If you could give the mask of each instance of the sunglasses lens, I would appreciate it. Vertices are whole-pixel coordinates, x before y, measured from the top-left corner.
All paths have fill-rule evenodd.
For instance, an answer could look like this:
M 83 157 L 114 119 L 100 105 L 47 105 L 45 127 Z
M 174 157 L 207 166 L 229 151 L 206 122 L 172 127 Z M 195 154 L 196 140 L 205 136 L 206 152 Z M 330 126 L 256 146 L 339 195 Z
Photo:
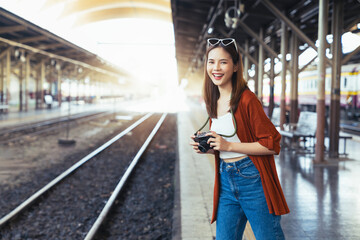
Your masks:
M 223 39 L 222 41 L 223 45 L 228 46 L 230 44 L 234 42 L 234 40 L 232 39 Z
M 209 39 L 208 40 L 209 45 L 213 46 L 219 43 L 220 40 L 219 39 L 211 38 Z

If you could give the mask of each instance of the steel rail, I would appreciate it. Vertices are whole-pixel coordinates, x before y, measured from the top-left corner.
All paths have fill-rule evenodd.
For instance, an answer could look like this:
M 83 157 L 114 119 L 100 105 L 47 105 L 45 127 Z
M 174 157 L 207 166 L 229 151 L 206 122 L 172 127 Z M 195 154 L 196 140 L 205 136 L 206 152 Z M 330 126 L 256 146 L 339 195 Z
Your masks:
M 47 128 L 36 131 L 29 133 L 24 133 L 23 135 L 4 140 L 1 140 L 1 132 L 0 135 L 0 144 L 1 144 L 17 140 L 22 138 L 25 136 L 35 136 L 42 133 L 58 129 L 59 128 L 63 127 L 63 123 L 65 123 L 69 121 L 71 125 L 74 121 L 76 124 L 81 123 L 85 121 L 90 121 L 93 119 L 103 117 L 107 115 L 105 114 L 113 114 L 109 112 L 104 112 L 102 113 L 101 113 L 85 115 L 78 117 L 74 118 L 74 117 L 70 118 L 70 119 L 66 117 L 62 117 L 56 121 L 47 122 L 43 124 L 36 124 L 27 128 L 20 129 L 20 130 L 16 129 L 12 132 L 10 130 L 6 133 L 17 133 L 21 131 L 25 131 L 30 129 L 33 128 L 37 128 L 46 127 Z M 49 127 L 51 125 L 55 125 L 56 126 Z
M 114 190 L 100 214 L 95 222 L 89 231 L 85 238 L 85 240 L 92 240 L 95 236 L 97 231 L 101 225 L 104 221 L 108 213 L 115 201 L 119 193 L 126 182 L 129 176 L 139 160 L 145 150 L 159 129 L 165 118 L 167 114 L 168 113 L 163 113 L 160 119 L 146 140 L 134 158 L 124 174 L 121 178 L 118 184 Z
M 56 124 L 60 122 L 65 122 L 69 120 L 76 120 L 93 116 L 97 116 L 101 114 L 106 113 L 106 111 L 104 112 L 93 112 L 77 113 L 70 115 L 70 118 L 67 116 L 53 117 L 55 118 L 49 119 L 44 121 L 32 122 L 25 124 L 19 125 L 12 127 L 5 127 L 4 130 L 0 130 L 0 136 L 4 134 L 12 133 L 30 129 L 33 128 L 43 127 L 49 125 Z
M 113 138 L 92 152 L 83 158 L 68 169 L 61 174 L 31 196 L 9 213 L 0 219 L 0 228 L 10 220 L 18 214 L 27 207 L 29 206 L 38 198 L 69 175 L 82 165 L 102 151 L 136 127 L 152 115 L 154 113 L 149 113 L 137 121 L 129 127 Z

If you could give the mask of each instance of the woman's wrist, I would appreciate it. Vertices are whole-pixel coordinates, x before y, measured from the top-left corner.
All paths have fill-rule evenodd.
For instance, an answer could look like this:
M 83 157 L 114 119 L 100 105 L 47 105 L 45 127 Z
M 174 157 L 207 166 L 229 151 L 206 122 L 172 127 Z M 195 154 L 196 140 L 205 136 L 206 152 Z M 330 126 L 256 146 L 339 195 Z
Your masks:
M 233 146 L 234 142 L 228 142 L 227 150 L 225 151 L 232 152 L 233 150 Z

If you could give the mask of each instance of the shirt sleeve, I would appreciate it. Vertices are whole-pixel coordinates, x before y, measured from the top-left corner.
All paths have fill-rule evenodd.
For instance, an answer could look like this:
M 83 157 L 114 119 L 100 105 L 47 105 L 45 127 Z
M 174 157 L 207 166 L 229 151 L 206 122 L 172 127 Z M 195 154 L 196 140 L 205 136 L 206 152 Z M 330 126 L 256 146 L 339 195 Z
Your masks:
M 247 112 L 251 130 L 252 134 L 260 144 L 267 148 L 276 152 L 278 155 L 280 151 L 280 144 L 281 136 L 271 121 L 267 116 L 264 111 L 262 105 L 258 99 L 255 97 L 250 99 L 247 106 Z

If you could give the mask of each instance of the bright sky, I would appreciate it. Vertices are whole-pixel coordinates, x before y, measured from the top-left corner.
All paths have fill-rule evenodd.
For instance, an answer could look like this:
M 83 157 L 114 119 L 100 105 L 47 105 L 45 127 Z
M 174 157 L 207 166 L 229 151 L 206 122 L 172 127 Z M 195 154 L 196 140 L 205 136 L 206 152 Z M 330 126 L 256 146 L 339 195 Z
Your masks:
M 131 74 L 139 81 L 144 81 L 152 86 L 163 85 L 163 84 L 173 86 L 177 81 L 177 73 L 176 66 L 173 27 L 172 23 L 148 19 L 117 19 L 98 22 L 78 27 L 73 27 L 77 16 L 73 15 L 65 18 L 60 16 L 64 6 L 63 4 L 58 4 L 52 7 L 44 7 L 45 0 L 0 0 L 0 6 L 17 15 L 69 41 L 94 53 L 118 66 Z

